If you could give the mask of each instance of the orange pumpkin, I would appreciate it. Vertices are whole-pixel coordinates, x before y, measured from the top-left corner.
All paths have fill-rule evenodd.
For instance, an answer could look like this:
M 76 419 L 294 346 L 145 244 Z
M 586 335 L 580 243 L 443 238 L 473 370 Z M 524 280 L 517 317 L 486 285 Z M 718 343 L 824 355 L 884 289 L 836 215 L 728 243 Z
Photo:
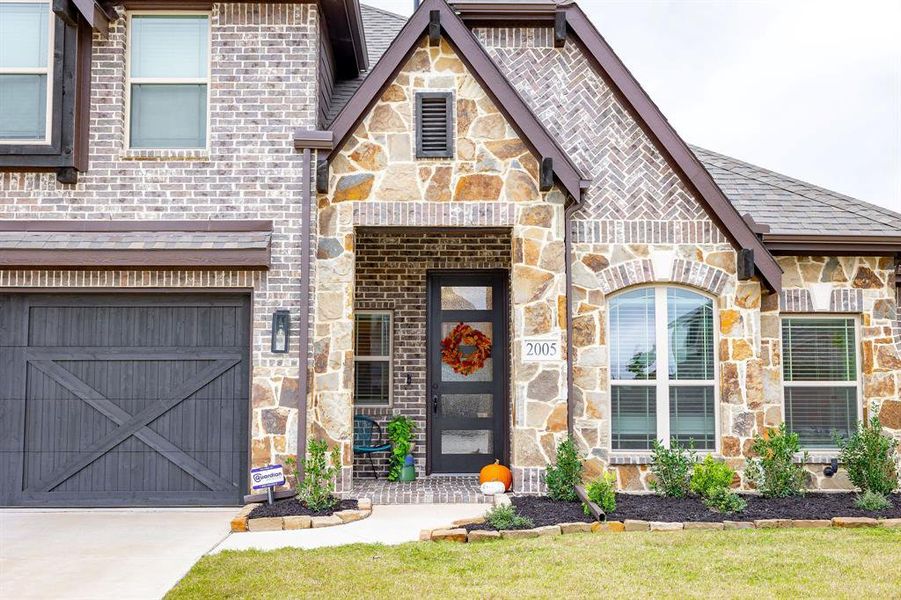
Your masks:
M 499 460 L 495 460 L 495 462 L 482 468 L 479 475 L 479 479 L 480 485 L 486 482 L 499 481 L 505 485 L 505 490 L 509 491 L 512 485 L 512 472 L 506 466 L 500 465 Z

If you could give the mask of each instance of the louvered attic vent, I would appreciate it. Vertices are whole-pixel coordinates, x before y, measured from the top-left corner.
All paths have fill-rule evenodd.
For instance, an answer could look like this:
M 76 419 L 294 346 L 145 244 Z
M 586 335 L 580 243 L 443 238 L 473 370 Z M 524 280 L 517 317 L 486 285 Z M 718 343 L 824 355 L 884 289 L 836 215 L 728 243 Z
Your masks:
M 453 95 L 449 92 L 416 93 L 416 129 L 417 158 L 436 158 L 441 157 L 448 158 L 453 156 Z

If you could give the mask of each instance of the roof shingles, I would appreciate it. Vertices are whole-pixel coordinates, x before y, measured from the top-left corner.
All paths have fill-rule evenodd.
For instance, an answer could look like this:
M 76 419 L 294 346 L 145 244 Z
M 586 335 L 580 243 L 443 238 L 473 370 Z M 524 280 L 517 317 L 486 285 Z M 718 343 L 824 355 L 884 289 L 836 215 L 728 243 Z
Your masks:
M 772 234 L 883 236 L 901 236 L 901 214 L 723 155 L 693 145 L 692 149 L 730 200 L 742 214 L 750 213 L 756 222 L 768 225 Z

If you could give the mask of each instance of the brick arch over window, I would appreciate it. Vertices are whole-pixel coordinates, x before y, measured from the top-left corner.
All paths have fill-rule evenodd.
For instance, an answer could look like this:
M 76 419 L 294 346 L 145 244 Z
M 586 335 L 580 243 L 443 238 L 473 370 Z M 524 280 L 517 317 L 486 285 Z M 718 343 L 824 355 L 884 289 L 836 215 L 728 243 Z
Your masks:
M 673 259 L 671 270 L 666 268 L 670 261 L 660 261 L 657 265 L 650 259 L 638 259 L 611 266 L 599 272 L 597 276 L 602 291 L 608 295 L 630 286 L 652 283 L 679 283 L 705 291 L 716 296 L 720 296 L 731 276 L 723 270 L 701 262 L 682 259 Z

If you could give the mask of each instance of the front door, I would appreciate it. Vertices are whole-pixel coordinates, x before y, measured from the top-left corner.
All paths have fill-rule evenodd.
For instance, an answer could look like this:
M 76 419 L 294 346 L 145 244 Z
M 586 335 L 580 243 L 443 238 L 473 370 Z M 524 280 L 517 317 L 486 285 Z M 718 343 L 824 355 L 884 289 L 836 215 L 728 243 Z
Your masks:
M 505 272 L 489 271 L 467 272 L 433 272 L 428 277 L 428 317 L 429 455 L 430 473 L 474 473 L 497 458 L 505 463 L 507 408 L 507 367 L 508 363 L 507 324 L 507 276 Z

